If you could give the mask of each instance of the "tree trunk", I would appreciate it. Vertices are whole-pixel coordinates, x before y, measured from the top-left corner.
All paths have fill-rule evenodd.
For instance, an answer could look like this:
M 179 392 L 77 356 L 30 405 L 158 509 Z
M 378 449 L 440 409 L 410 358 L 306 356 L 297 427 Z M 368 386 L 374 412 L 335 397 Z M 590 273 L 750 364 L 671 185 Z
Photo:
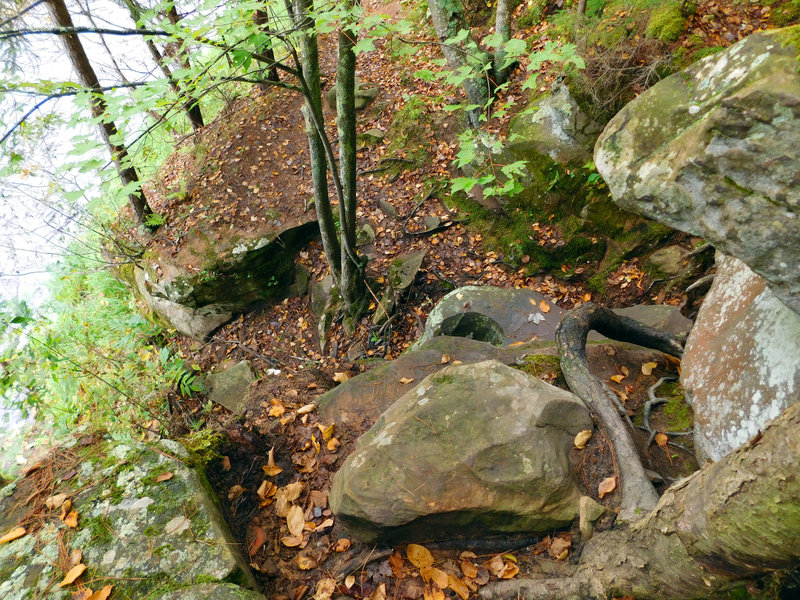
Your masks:
M 91 103 L 92 114 L 99 122 L 100 133 L 110 152 L 124 186 L 131 184 L 139 184 L 139 177 L 130 160 L 127 150 L 120 140 L 120 135 L 113 121 L 108 119 L 107 106 L 99 81 L 77 34 L 67 34 L 62 36 L 70 59 L 82 85 L 93 91 Z M 63 0 L 47 0 L 47 5 L 53 20 L 58 27 L 67 28 L 74 27 L 71 17 Z M 144 223 L 152 211 L 142 190 L 129 194 L 129 201 L 138 223 Z
M 496 9 L 495 22 L 495 31 L 501 44 L 504 44 L 511 39 L 511 22 L 512 0 L 498 0 Z M 503 65 L 506 59 L 505 52 L 502 45 L 498 45 L 493 60 L 493 77 L 496 86 L 500 86 L 507 82 L 510 66 L 504 67 Z
M 361 265 L 356 255 L 356 135 L 355 80 L 356 58 L 353 48 L 356 42 L 357 31 L 343 27 L 338 34 L 338 47 L 336 88 L 337 124 L 339 143 L 339 165 L 343 199 L 340 205 L 341 236 L 343 249 L 341 266 L 342 278 L 340 290 L 346 309 L 351 309 L 360 296 L 363 279 Z M 348 2 L 348 7 L 352 7 L 352 2 Z
M 161 53 L 152 40 L 148 38 L 144 38 L 147 47 L 154 61 L 170 84 L 177 97 L 184 100 L 184 109 L 194 132 L 196 132 L 205 125 L 199 101 L 190 94 L 181 92 L 178 85 Z M 126 0 L 126 4 L 137 28 L 142 30 L 141 15 L 141 10 L 137 3 L 133 0 Z
M 272 63 L 265 81 L 268 82 L 279 82 L 280 78 L 275 58 L 274 51 L 271 44 L 262 52 Z M 269 22 L 269 14 L 263 10 L 256 10 L 254 14 L 254 23 L 260 27 L 264 33 L 270 35 Z M 261 83 L 260 87 L 262 91 L 269 89 L 269 83 Z
M 800 406 L 800 401 L 789 407 L 758 436 L 733 453 L 672 486 L 666 491 L 653 511 L 636 523 L 597 535 L 587 544 L 575 573 L 567 579 L 527 580 L 500 583 L 486 588 L 482 594 L 485 600 L 584 598 L 607 598 L 627 595 L 655 600 L 685 600 L 713 596 L 749 578 L 777 570 L 797 567 L 800 563 L 800 477 L 796 466 L 800 463 Z
M 308 88 L 303 109 L 308 137 L 314 194 L 315 207 L 320 229 L 323 246 L 332 274 L 337 285 L 341 284 L 341 251 L 337 236 L 329 199 L 327 175 L 327 164 L 324 145 L 313 118 L 312 111 L 316 111 L 317 115 L 322 115 L 322 103 L 317 38 L 313 22 L 308 16 L 312 0 L 294 0 L 293 11 L 296 25 L 301 33 L 300 39 L 302 63 L 302 72 Z
M 490 90 L 488 79 L 483 70 L 486 65 L 490 63 L 489 58 L 467 35 L 467 42 L 462 42 L 456 46 L 443 44 L 449 39 L 455 36 L 460 31 L 470 31 L 464 17 L 463 8 L 460 0 L 430 0 L 428 3 L 433 23 L 445 57 L 451 70 L 456 71 L 463 69 L 469 69 L 476 74 L 465 80 L 462 84 L 470 103 L 479 107 L 469 112 L 469 121 L 471 126 L 477 128 L 480 122 L 480 117 L 489 100 Z

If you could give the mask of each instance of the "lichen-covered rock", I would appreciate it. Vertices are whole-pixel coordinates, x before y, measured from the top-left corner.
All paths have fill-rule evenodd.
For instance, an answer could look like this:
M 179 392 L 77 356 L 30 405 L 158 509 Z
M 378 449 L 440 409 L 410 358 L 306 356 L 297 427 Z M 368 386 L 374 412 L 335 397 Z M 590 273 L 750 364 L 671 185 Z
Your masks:
M 169 592 L 158 598 L 158 600 L 266 600 L 262 594 L 228 583 L 205 583 L 179 589 Z
M 514 119 L 509 127 L 509 148 L 514 152 L 528 152 L 533 151 L 549 157 L 556 162 L 563 164 L 576 164 L 581 166 L 591 159 L 593 144 L 604 127 L 590 118 L 578 105 L 565 84 L 555 84 L 550 93 L 543 96 L 533 102 L 524 113 Z
M 619 206 L 668 225 L 708 239 L 719 250 L 736 257 L 766 279 L 779 299 L 796 312 L 800 312 L 800 187 L 797 183 L 800 164 L 800 74 L 798 68 L 800 26 L 755 34 L 723 51 L 696 63 L 684 71 L 668 77 L 639 96 L 612 119 L 595 146 L 595 162 Z
M 58 509 L 53 511 L 41 530 L 0 546 L 0 598 L 7 600 L 26 600 L 40 598 L 59 600 L 69 598 L 74 587 L 59 588 L 55 585 L 64 578 L 63 561 L 58 559 L 60 548 L 79 549 L 88 574 L 83 577 L 94 589 L 113 584 L 116 597 L 155 598 L 176 587 L 224 581 L 255 589 L 256 584 L 228 529 L 220 510 L 203 475 L 187 465 L 189 456 L 179 443 L 165 441 L 153 447 L 142 444 L 123 444 L 108 439 L 91 448 L 89 456 L 74 467 L 77 473 L 56 491 L 68 493 L 78 514 L 78 528 L 70 529 L 58 519 Z M 25 499 L 31 495 L 30 480 L 21 480 L 5 488 L 0 503 L 0 514 L 21 517 L 12 507 L 24 506 Z M 2 520 L 3 531 L 14 524 Z
M 249 361 L 243 360 L 227 368 L 208 374 L 205 379 L 208 398 L 214 402 L 223 406 L 235 414 L 241 414 L 244 410 L 250 384 L 254 382 L 256 378 Z
M 431 375 L 393 404 L 359 440 L 356 449 L 335 476 L 330 495 L 330 507 L 354 535 L 368 541 L 443 539 L 459 535 L 476 536 L 506 532 L 542 532 L 567 525 L 578 515 L 579 492 L 571 473 L 566 451 L 576 433 L 592 426 L 591 416 L 577 397 L 494 360 L 472 364 L 451 366 Z
M 800 393 L 800 317 L 780 302 L 770 290 L 763 278 L 754 273 L 741 261 L 718 253 L 716 278 L 701 307 L 694 327 L 688 339 L 682 362 L 682 384 L 692 394 L 695 419 L 695 447 L 699 459 L 719 460 L 755 436 L 768 421 L 778 416 L 788 405 L 797 401 Z
M 117 270 L 121 277 L 153 314 L 183 334 L 204 340 L 212 331 L 232 318 L 234 314 L 245 311 L 259 303 L 281 300 L 288 295 L 295 276 L 295 258 L 301 247 L 319 232 L 315 221 L 303 214 L 283 214 L 277 211 L 261 233 L 244 238 L 239 234 L 223 240 L 199 230 L 188 233 L 189 239 L 174 256 L 169 248 L 154 247 L 149 249 L 141 261 L 141 266 L 128 273 L 123 269 Z

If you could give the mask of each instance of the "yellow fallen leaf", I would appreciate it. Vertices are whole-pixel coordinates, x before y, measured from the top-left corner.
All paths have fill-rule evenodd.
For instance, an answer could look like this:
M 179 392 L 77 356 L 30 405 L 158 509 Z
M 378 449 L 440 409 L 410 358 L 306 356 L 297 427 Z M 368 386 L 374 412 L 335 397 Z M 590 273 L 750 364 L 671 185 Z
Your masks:
M 274 461 L 274 446 L 268 451 L 268 463 L 262 467 L 263 470 L 267 476 L 274 476 L 282 472 L 284 470 L 277 466 Z
M 93 595 L 93 591 L 89 588 L 85 588 L 80 590 L 76 590 L 71 593 L 71 600 L 88 600 Z
M 658 366 L 658 362 L 648 362 L 642 364 L 641 369 L 642 374 L 647 376 L 651 375 L 653 370 Z
M 78 515 L 77 511 L 73 509 L 66 516 L 64 520 L 63 519 L 64 524 L 71 528 L 77 528 L 78 522 Z
M 314 600 L 329 600 L 336 588 L 336 581 L 332 578 L 328 578 L 318 581 L 314 597 Z
M 576 449 L 583 449 L 591 438 L 593 434 L 592 430 L 583 430 L 576 435 L 574 439 L 574 445 Z
M 344 583 L 345 583 L 345 587 L 349 590 L 354 585 L 355 581 L 355 576 L 351 574 L 346 577 Z
M 348 380 L 350 379 L 350 375 L 348 373 L 344 372 L 335 372 L 333 376 L 333 381 L 337 383 L 343 383 Z
M 349 539 L 345 538 L 341 538 L 337 540 L 337 541 L 334 547 L 334 552 L 343 552 L 349 549 L 352 543 Z
M 328 518 L 314 528 L 314 531 L 320 531 L 332 526 L 334 523 L 334 519 L 332 518 Z
M 460 566 L 461 570 L 465 577 L 471 578 L 475 578 L 478 574 L 478 570 L 476 566 L 470 561 L 466 559 L 461 559 Z
M 79 564 L 72 568 L 68 571 L 65 577 L 58 585 L 58 587 L 64 587 L 72 583 L 86 570 L 87 566 L 84 564 Z
M 625 377 L 625 375 L 620 374 L 616 374 L 616 375 L 610 377 L 610 380 L 620 384 Z
M 286 412 L 286 408 L 282 405 L 276 405 L 271 407 L 268 413 L 268 416 L 276 418 L 283 416 Z
M 420 568 L 420 573 L 423 579 L 426 583 L 431 581 L 441 589 L 445 589 L 448 585 L 448 574 L 444 571 L 435 567 L 431 566 Z
M 418 568 L 429 567 L 434 564 L 434 559 L 431 553 L 423 546 L 416 544 L 409 544 L 406 550 L 406 554 L 409 561 Z
M 315 450 L 316 454 L 319 454 L 321 450 L 321 446 L 319 442 L 313 434 L 312 433 L 311 439 L 311 443 Z
M 61 513 L 59 518 L 63 522 L 72 509 L 72 504 L 71 500 L 67 499 L 61 506 Z
M 449 362 L 450 362 L 451 358 L 449 354 L 443 354 L 441 360 L 441 364 L 445 364 Z
M 414 381 L 414 379 L 413 378 L 409 378 L 403 377 L 398 380 L 400 384 L 406 385 Z
M 169 480 L 175 475 L 171 472 L 163 472 L 156 477 L 155 481 L 158 483 Z
M 626 377 L 630 376 L 629 375 L 629 370 L 626 365 L 625 367 L 624 365 L 620 368 L 620 372 Z
M 106 600 L 110 595 L 114 585 L 106 585 L 102 589 L 95 592 L 89 596 L 88 600 Z
M 3 535 L 0 539 L 0 544 L 9 542 L 24 536 L 27 532 L 24 527 L 16 527 Z
M 443 591 L 437 587 L 425 586 L 424 591 L 424 600 L 445 600 L 445 595 Z
M 540 300 L 539 304 L 539 308 L 542 313 L 547 313 L 551 310 L 551 306 L 544 300 Z
M 303 535 L 297 536 L 285 536 L 281 538 L 281 542 L 288 547 L 296 547 L 301 545 L 303 541 Z
M 466 600 L 469 596 L 469 589 L 465 583 L 459 578 L 452 574 L 448 574 L 447 577 L 448 583 L 448 587 L 454 591 L 463 599 L 461 600 Z
M 340 445 L 340 441 L 336 438 L 333 438 L 327 442 L 327 449 L 332 452 L 336 451 Z
M 303 555 L 299 555 L 297 558 L 297 565 L 299 569 L 304 570 L 309 570 L 314 568 L 317 566 L 317 562 L 311 557 Z
M 289 508 L 286 518 L 288 530 L 292 536 L 298 536 L 302 534 L 305 524 L 304 512 L 299 506 L 295 505 Z
M 322 438 L 326 442 L 332 439 L 334 431 L 334 423 L 326 427 L 322 423 L 317 423 L 316 426 L 321 432 Z
M 315 410 L 316 408 L 316 404 L 312 403 L 310 403 L 303 406 L 297 410 L 297 414 L 299 415 L 303 415 L 308 414 Z
M 616 477 L 612 476 L 602 480 L 598 486 L 598 495 L 600 499 L 612 492 L 616 489 Z

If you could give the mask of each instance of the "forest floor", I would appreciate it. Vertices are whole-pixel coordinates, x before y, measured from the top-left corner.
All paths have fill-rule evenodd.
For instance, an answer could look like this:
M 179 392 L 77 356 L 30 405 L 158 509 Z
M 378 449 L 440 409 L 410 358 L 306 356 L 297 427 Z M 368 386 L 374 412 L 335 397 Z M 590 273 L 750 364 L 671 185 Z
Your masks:
M 421 46 L 412 59 L 397 56 L 392 42 L 378 41 L 375 51 L 359 56 L 358 73 L 362 81 L 380 85 L 379 98 L 359 117 L 358 132 L 392 132 L 392 122 L 413 94 L 431 99 L 421 107 L 426 125 L 416 129 L 409 146 L 399 152 L 388 135 L 358 152 L 358 220 L 375 231 L 374 241 L 358 249 L 369 256 L 368 274 L 379 283 L 392 259 L 405 252 L 428 250 L 421 274 L 396 309 L 400 316 L 380 332 L 368 314 L 351 335 L 338 323 L 331 329 L 328 353 L 321 350 L 308 295 L 288 299 L 279 304 L 243 315 L 217 331 L 208 344 L 180 338 L 183 353 L 206 372 L 225 360 L 250 360 L 256 369 L 280 368 L 281 377 L 267 377 L 254 384 L 246 417 L 236 417 L 199 399 L 173 398 L 175 434 L 186 433 L 198 424 L 225 432 L 231 442 L 208 472 L 237 539 L 241 541 L 268 598 L 298 600 L 332 586 L 328 594 L 374 599 L 393 598 L 443 600 L 445 595 L 466 597 L 491 579 L 551 570 L 579 555 L 570 531 L 518 542 L 449 541 L 431 544 L 438 568 L 462 583 L 451 583 L 447 592 L 423 584 L 416 571 L 413 549 L 365 547 L 334 522 L 326 500 L 332 474 L 341 464 L 361 431 L 333 431 L 308 408 L 320 394 L 364 369 L 364 359 L 394 359 L 420 335 L 429 311 L 453 286 L 478 285 L 527 288 L 551 297 L 565 309 L 592 299 L 609 306 L 662 302 L 680 305 L 685 299 L 680 291 L 661 295 L 635 259 L 625 262 L 608 277 L 606 292 L 598 297 L 580 279 L 567 281 L 551 274 L 530 274 L 505 262 L 503 255 L 485 246 L 483 236 L 461 220 L 468 214 L 429 196 L 427 182 L 451 177 L 458 123 L 442 109 L 453 102 L 453 91 L 409 76 L 412 71 L 425 68 L 438 52 L 436 46 Z M 206 127 L 193 151 L 177 153 L 165 167 L 162 179 L 149 190 L 155 208 L 170 225 L 162 227 L 154 243 L 178 253 L 188 231 L 201 219 L 205 227 L 253 233 L 276 205 L 297 215 L 310 211 L 311 180 L 306 168 L 307 145 L 299 98 L 283 90 L 270 90 L 237 100 L 220 118 Z M 764 25 L 766 10 L 747 3 L 701 2 L 685 36 L 675 45 L 687 45 L 690 35 L 701 35 L 710 46 L 725 46 Z M 599 438 L 584 457 L 572 456 L 587 491 L 596 497 L 598 477 L 614 471 L 608 442 Z M 310 271 L 312 281 L 320 281 L 329 270 L 320 243 L 312 242 L 300 253 L 300 262 Z M 288 533 L 284 499 L 289 493 L 305 508 L 306 530 L 298 539 Z M 365 1 L 367 11 L 404 14 L 404 4 Z M 646 399 L 647 385 L 620 386 L 638 407 Z M 434 216 L 453 225 L 426 236 L 425 218 Z M 541 45 L 547 38 L 547 25 L 539 25 L 522 33 L 537 36 Z M 504 99 L 518 95 L 524 73 L 520 69 Z M 323 51 L 323 73 L 334 73 L 334 55 Z M 665 364 L 654 376 L 675 375 L 675 366 Z M 538 84 L 544 88 L 557 74 L 545 71 Z M 489 125 L 501 134 L 508 118 Z M 168 194 L 185 184 L 185 195 Z M 677 237 L 688 248 L 696 241 Z M 328 114 L 328 125 L 334 133 L 333 114 Z M 543 244 L 549 227 L 542 223 Z M 420 149 L 428 160 L 416 161 Z

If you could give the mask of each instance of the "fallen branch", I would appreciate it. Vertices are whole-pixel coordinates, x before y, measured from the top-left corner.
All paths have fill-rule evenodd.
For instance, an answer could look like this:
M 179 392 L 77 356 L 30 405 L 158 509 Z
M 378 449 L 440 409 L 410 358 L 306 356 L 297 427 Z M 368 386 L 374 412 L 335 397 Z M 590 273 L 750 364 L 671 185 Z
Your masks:
M 595 377 L 590 372 L 586 356 L 586 342 L 589 331 L 594 330 L 609 338 L 640 345 L 680 357 L 683 350 L 681 342 L 676 338 L 664 332 L 643 325 L 635 320 L 617 315 L 609 309 L 590 303 L 586 303 L 566 314 L 559 325 L 556 335 L 564 376 L 571 390 L 583 400 L 587 407 L 603 424 L 611 440 L 619 471 L 621 493 L 622 497 L 619 518 L 629 522 L 656 505 L 658 496 L 642 464 L 636 447 L 627 427 L 615 408 L 616 397 L 610 387 Z

